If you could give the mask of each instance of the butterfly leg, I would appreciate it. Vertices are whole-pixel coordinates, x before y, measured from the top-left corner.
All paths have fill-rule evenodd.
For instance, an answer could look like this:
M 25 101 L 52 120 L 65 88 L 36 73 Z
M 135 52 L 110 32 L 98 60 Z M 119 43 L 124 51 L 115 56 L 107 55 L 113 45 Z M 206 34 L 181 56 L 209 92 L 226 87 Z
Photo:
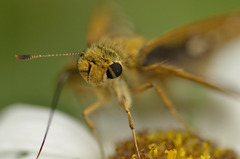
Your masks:
M 167 107 L 170 112 L 174 117 L 186 130 L 192 134 L 193 134 L 191 130 L 184 121 L 178 113 L 175 108 L 171 101 L 167 96 L 163 89 L 162 89 L 158 86 L 153 83 L 149 83 L 151 82 L 147 83 L 138 87 L 139 88 L 134 89 L 133 92 L 141 92 L 146 90 L 150 88 L 153 88 L 157 93 L 163 102 L 166 107 Z
M 134 141 L 136 151 L 138 158 L 139 159 L 140 159 L 140 154 L 138 146 L 136 137 L 135 128 L 132 118 L 129 108 L 127 107 L 124 101 L 120 103 L 122 105 L 128 116 L 129 124 L 129 126 L 132 131 L 132 133 Z
M 207 87 L 223 93 L 229 94 L 229 95 L 233 94 L 233 91 L 220 87 L 197 76 L 186 72 L 182 69 L 174 66 L 161 64 L 154 64 L 149 66 L 143 67 L 143 71 L 150 71 L 156 74 L 163 74 L 165 75 L 178 77 L 192 81 L 198 83 Z
M 88 126 L 91 130 L 95 137 L 100 147 L 101 155 L 102 155 L 102 159 L 106 158 L 105 157 L 104 151 L 103 148 L 102 142 L 101 142 L 96 130 L 94 125 L 88 117 L 88 115 L 89 115 L 93 112 L 95 111 L 102 106 L 102 103 L 99 101 L 95 103 L 88 107 L 83 111 L 83 115 L 84 119 Z

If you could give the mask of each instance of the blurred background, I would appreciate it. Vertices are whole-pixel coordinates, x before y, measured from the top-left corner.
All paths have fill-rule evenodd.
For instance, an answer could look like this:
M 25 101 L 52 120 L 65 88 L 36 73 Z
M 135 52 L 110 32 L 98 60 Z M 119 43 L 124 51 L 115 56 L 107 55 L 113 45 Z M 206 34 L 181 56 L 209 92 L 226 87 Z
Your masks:
M 85 39 L 89 21 L 93 7 L 96 1 L 92 0 L 36 0 L 0 0 L 0 14 L 1 20 L 0 33 L 0 111 L 9 105 L 15 103 L 26 103 L 38 105 L 50 106 L 58 76 L 66 63 L 71 60 L 76 61 L 78 57 L 56 57 L 22 61 L 15 59 L 14 54 L 43 54 L 80 52 L 86 48 L 86 44 Z M 170 1 L 164 0 L 130 0 L 116 0 L 120 7 L 125 13 L 131 21 L 135 27 L 136 33 L 150 39 L 157 37 L 167 31 L 185 24 L 223 13 L 238 10 L 240 6 L 240 1 L 236 0 L 226 1 L 220 0 L 193 0 L 174 0 Z M 58 109 L 66 112 L 77 118 L 81 118 L 81 110 L 95 101 L 95 98 L 84 98 L 86 97 L 79 98 L 81 105 L 79 103 L 75 95 L 65 88 L 60 99 Z M 217 106 L 209 110 L 214 112 Z M 109 117 L 116 117 L 112 113 Z M 195 103 L 202 99 L 195 100 L 193 96 Z M 120 117 L 126 120 L 126 116 Z M 142 123 L 148 124 L 146 120 Z M 148 116 L 155 116 L 152 113 Z M 144 104 L 149 104 L 146 100 Z M 103 122 L 102 128 L 105 129 Z M 129 125 L 125 124 L 127 129 Z
M 59 53 L 80 52 L 86 48 L 86 44 L 85 39 L 90 15 L 93 7 L 96 1 L 92 0 L 71 0 L 67 1 L 63 0 L 43 0 L 39 1 L 25 0 L 0 0 L 1 29 L 0 44 L 0 110 L 10 104 L 20 102 L 42 105 L 48 106 L 51 102 L 57 79 L 58 74 L 63 68 L 66 62 L 73 58 L 75 61 L 77 57 L 66 57 L 46 58 L 26 61 L 22 61 L 15 59 L 14 54 L 40 54 Z M 116 1 L 135 26 L 136 33 L 150 39 L 154 38 L 171 29 L 203 18 L 238 9 L 240 5 L 240 1 L 235 0 L 229 1 L 209 0 L 193 1 L 192 0 L 172 1 L 161 0 L 159 1 L 120 0 Z M 70 105 L 74 102 L 72 99 L 72 94 L 67 93 L 63 93 L 59 105 Z M 66 106 L 60 106 L 59 109 L 68 111 Z
M 44 0 L 38 1 L 24 0 L 20 1 L 14 0 L 2 0 L 0 3 L 1 8 L 0 10 L 2 18 L 1 29 L 1 55 L 0 70 L 1 74 L 0 79 L 0 110 L 10 104 L 18 102 L 49 106 L 50 105 L 59 73 L 67 62 L 73 59 L 74 63 L 78 57 L 66 57 L 46 58 L 26 61 L 22 61 L 15 59 L 14 54 L 40 54 L 59 53 L 80 52 L 86 48 L 86 44 L 85 39 L 89 21 L 93 7 L 96 2 L 95 0 L 88 1 L 72 0 L 68 1 L 62 0 L 56 0 L 48 1 Z M 165 32 L 179 26 L 211 16 L 238 9 L 240 5 L 240 1 L 219 1 L 215 0 L 211 1 L 206 0 L 198 1 L 187 0 L 181 1 L 135 1 L 119 0 L 117 2 L 121 8 L 133 23 L 137 34 L 152 39 L 159 36 Z M 82 102 L 82 106 L 77 102 L 74 94 L 70 93 L 65 88 L 59 103 L 59 109 L 67 112 L 77 117 L 81 113 L 81 109 L 94 102 L 95 98 L 86 102 Z

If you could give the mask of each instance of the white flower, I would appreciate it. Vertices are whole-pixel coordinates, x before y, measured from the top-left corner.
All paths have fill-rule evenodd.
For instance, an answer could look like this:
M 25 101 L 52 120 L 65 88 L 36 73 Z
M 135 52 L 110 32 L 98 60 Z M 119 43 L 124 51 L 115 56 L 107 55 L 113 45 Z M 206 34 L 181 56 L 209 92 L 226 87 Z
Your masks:
M 46 124 L 48 119 L 49 109 L 39 107 L 32 105 L 20 104 L 16 104 L 9 107 L 2 113 L 0 121 L 0 159 L 14 159 L 18 158 L 25 159 L 31 159 L 35 158 L 43 138 L 44 132 L 46 128 Z M 96 142 L 86 128 L 73 119 L 66 115 L 58 111 L 56 111 L 47 139 L 40 158 L 48 159 L 62 159 L 60 158 L 68 159 L 72 159 L 81 158 L 88 159 L 99 158 L 100 154 L 98 146 Z

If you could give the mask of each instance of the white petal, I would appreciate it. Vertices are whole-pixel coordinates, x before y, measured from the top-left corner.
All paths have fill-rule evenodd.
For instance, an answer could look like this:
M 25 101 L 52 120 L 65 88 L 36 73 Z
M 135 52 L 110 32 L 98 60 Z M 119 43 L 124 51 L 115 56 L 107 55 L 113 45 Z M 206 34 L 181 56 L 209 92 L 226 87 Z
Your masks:
M 21 157 L 25 159 L 30 158 L 35 158 L 43 138 L 50 110 L 48 109 L 31 105 L 21 104 L 17 104 L 10 106 L 1 114 L 0 119 L 0 158 L 8 159 L 14 159 L 21 153 L 27 152 L 27 156 Z M 82 158 L 87 159 L 100 158 L 100 153 L 98 145 L 93 137 L 89 131 L 87 131 L 85 127 L 75 120 L 66 115 L 56 111 L 54 115 L 54 118 L 44 147 L 40 158 L 52 159 L 55 158 L 63 158 L 68 159 Z
M 236 96 L 231 96 L 219 93 L 213 92 L 207 92 L 210 94 L 211 98 L 216 103 L 215 110 L 206 110 L 202 117 L 197 124 L 200 125 L 205 134 L 212 136 L 216 140 L 218 139 L 222 145 L 231 147 L 240 153 L 240 140 L 239 136 L 240 132 L 239 124 L 240 118 L 240 62 L 240 37 L 225 46 L 214 56 L 210 66 L 211 69 L 208 71 L 209 77 L 214 77 L 213 81 L 214 80 L 219 83 L 219 81 L 227 87 L 237 92 Z
M 239 83 L 240 77 L 240 38 L 233 40 L 232 42 L 226 45 L 213 56 L 209 68 L 210 68 L 207 73 L 209 77 L 211 77 L 212 80 L 216 80 L 216 82 L 222 82 L 222 84 L 225 84 L 233 89 L 240 91 L 240 81 Z

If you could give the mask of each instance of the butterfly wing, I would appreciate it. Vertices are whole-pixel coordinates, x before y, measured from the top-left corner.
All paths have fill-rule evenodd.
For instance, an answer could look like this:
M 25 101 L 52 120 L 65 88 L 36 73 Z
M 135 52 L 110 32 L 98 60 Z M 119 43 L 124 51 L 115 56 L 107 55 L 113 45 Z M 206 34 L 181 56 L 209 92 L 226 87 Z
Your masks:
M 110 1 L 107 2 L 109 3 L 105 2 L 104 4 L 98 4 L 96 8 L 94 9 L 90 23 L 86 39 L 88 44 L 89 44 L 100 41 L 100 40 L 108 38 L 111 38 L 123 36 L 127 36 L 132 34 L 132 26 L 130 22 L 128 21 L 126 16 L 122 13 L 120 9 L 114 2 Z
M 168 65 L 172 65 L 178 68 L 182 68 L 189 73 L 193 73 L 197 75 L 203 75 L 206 66 L 206 64 L 215 51 L 223 45 L 240 34 L 240 12 L 234 13 L 218 16 L 205 20 L 200 21 L 196 23 L 190 24 L 167 33 L 149 42 L 140 50 L 139 55 L 139 62 L 143 65 L 150 65 L 156 63 L 162 62 Z

